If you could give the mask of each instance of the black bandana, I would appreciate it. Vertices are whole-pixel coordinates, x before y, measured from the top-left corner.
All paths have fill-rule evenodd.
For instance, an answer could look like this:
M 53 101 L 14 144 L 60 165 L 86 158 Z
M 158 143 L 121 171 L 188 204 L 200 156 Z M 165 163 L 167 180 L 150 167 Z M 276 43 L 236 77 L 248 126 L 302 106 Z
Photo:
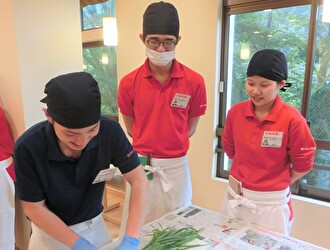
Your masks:
M 88 73 L 84 72 L 76 72 L 58 76 L 52 79 L 46 84 L 44 92 L 47 96 L 40 101 L 47 104 L 47 109 L 50 116 L 61 125 L 68 128 L 82 128 L 90 126 L 97 123 L 100 119 L 100 112 L 101 99 L 97 81 Z
M 270 49 L 266 49 L 257 52 L 253 55 L 249 63 L 247 71 L 247 77 L 257 75 L 273 81 L 281 82 L 283 80 L 287 80 L 288 71 L 287 68 L 287 63 L 285 55 L 281 52 L 277 50 Z M 292 83 L 286 83 L 285 86 L 280 90 L 284 91 L 286 90 L 284 87 L 290 87 Z
M 144 37 L 149 34 L 161 34 L 172 35 L 178 38 L 179 34 L 179 19 L 178 14 L 176 8 L 172 4 L 161 1 L 162 2 L 153 3 L 148 6 L 143 16 L 143 35 Z

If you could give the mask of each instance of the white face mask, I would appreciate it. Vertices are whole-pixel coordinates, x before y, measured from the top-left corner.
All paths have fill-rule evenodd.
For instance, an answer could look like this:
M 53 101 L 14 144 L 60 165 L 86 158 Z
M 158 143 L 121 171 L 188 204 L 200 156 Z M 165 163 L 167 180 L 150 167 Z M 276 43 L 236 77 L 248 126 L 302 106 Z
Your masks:
M 166 66 L 169 62 L 173 60 L 175 56 L 175 50 L 164 52 L 159 52 L 150 48 L 146 47 L 146 55 L 152 63 L 158 66 Z

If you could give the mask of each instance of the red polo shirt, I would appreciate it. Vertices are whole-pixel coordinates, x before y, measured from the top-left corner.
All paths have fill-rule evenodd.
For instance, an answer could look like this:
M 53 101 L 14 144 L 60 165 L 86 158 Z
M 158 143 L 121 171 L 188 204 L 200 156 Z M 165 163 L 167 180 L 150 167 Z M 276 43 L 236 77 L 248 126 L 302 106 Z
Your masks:
M 0 161 L 5 160 L 7 159 L 13 155 L 13 150 L 14 144 L 9 127 L 4 113 L 1 107 L 0 108 Z M 12 163 L 6 170 L 13 180 L 15 181 L 14 164 Z
M 171 158 L 185 156 L 189 147 L 188 122 L 189 117 L 197 117 L 205 114 L 206 108 L 206 96 L 205 83 L 203 77 L 196 72 L 181 64 L 176 60 L 173 61 L 173 65 L 172 72 L 167 80 L 162 84 L 155 78 L 149 68 L 149 59 L 146 59 L 144 65 L 123 77 L 120 83 L 118 93 L 118 105 L 122 114 L 134 118 L 132 131 L 133 137 L 132 143 L 137 152 L 144 155 L 150 153 L 156 158 Z
M 260 191 L 275 191 L 282 190 L 288 187 L 291 179 L 290 172 L 291 163 L 293 169 L 297 172 L 304 172 L 312 170 L 316 145 L 305 119 L 297 109 L 283 102 L 278 95 L 269 114 L 263 121 L 259 121 L 254 114 L 253 104 L 250 100 L 235 104 L 229 111 L 227 117 L 223 135 L 222 136 L 223 147 L 228 157 L 232 159 L 232 165 L 230 171 L 232 175 L 243 182 L 243 187 L 253 190 Z

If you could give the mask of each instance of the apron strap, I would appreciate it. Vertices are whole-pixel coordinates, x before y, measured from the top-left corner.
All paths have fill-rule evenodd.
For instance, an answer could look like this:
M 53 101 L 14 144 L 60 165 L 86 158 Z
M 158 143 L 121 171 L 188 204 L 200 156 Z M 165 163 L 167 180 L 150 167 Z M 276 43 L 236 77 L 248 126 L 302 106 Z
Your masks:
M 276 198 L 272 200 L 262 201 L 258 201 L 241 196 L 235 193 L 233 189 L 229 186 L 228 187 L 228 191 L 233 198 L 229 200 L 229 205 L 233 208 L 239 206 L 245 206 L 249 208 L 253 213 L 257 213 L 256 212 L 257 205 L 276 206 L 278 206 L 286 204 L 290 201 L 291 197 L 291 192 L 287 189 L 283 191 L 283 195 L 280 195 L 281 197 Z M 284 195 L 287 194 L 288 192 L 288 195 Z
M 233 197 L 234 198 L 229 200 L 229 205 L 233 208 L 243 205 L 242 206 L 248 207 L 251 211 L 252 213 L 256 213 L 256 209 L 257 207 L 255 203 L 251 201 L 246 198 L 235 193 L 231 187 L 229 186 L 228 185 L 228 190 L 229 192 Z
M 147 174 L 151 172 L 151 173 L 156 174 L 159 176 L 160 176 L 162 187 L 165 193 L 169 191 L 173 188 L 173 184 L 167 176 L 163 169 L 159 166 L 154 166 L 152 167 L 148 165 L 145 165 L 144 168 L 147 172 Z

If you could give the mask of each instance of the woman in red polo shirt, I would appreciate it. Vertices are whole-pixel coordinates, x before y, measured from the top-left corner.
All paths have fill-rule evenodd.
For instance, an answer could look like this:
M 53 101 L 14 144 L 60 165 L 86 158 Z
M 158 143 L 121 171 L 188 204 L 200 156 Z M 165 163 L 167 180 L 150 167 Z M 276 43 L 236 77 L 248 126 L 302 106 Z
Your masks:
M 228 113 L 222 138 L 224 151 L 232 161 L 229 178 L 228 195 L 225 197 L 221 213 L 247 221 L 284 234 L 289 235 L 293 219 L 291 200 L 290 184 L 304 176 L 312 170 L 316 145 L 305 119 L 297 109 L 283 102 L 278 94 L 279 90 L 283 91 L 292 84 L 286 82 L 287 78 L 287 62 L 284 54 L 276 50 L 267 49 L 256 52 L 250 61 L 247 72 L 246 90 L 250 100 L 235 104 Z

